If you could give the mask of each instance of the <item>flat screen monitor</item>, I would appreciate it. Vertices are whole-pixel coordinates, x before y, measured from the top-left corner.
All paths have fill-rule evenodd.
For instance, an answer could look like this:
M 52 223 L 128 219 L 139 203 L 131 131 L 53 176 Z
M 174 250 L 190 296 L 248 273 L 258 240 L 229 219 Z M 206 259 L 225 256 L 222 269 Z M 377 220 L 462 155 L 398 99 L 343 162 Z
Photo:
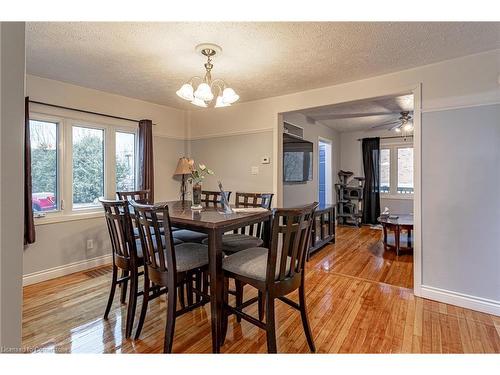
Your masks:
M 285 134 L 283 136 L 283 182 L 302 182 L 311 181 L 313 177 L 313 143 L 308 141 Z

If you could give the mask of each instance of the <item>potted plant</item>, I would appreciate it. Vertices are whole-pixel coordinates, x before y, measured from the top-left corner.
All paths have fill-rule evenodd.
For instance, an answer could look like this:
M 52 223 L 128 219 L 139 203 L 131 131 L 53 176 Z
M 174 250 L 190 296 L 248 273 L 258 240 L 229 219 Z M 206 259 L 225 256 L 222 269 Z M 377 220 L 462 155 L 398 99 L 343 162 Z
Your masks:
M 202 208 L 201 204 L 201 200 L 202 182 L 207 175 L 214 175 L 214 172 L 203 164 L 199 164 L 195 169 L 193 166 L 190 176 L 188 180 L 192 185 L 192 204 L 191 209 L 200 209 Z

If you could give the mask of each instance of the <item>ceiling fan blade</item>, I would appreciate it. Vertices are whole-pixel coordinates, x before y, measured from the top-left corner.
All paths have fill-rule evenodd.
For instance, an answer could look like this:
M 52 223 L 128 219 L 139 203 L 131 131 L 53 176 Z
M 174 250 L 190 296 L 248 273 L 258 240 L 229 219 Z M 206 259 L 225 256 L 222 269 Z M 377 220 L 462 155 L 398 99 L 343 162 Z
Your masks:
M 383 128 L 389 126 L 397 124 L 398 125 L 402 122 L 398 121 L 393 121 L 391 122 L 385 123 L 374 126 L 371 127 L 371 129 Z

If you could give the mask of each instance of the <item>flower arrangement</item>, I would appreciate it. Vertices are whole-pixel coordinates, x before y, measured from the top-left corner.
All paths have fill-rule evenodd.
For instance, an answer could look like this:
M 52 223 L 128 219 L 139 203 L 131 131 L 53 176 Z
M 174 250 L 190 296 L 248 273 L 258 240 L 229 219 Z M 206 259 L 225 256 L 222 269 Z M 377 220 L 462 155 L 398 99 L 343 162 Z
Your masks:
M 207 175 L 214 175 L 214 172 L 203 164 L 199 164 L 197 168 L 192 168 L 191 174 L 188 180 L 191 184 L 196 185 L 200 184 Z M 194 165 L 194 160 L 193 163 Z

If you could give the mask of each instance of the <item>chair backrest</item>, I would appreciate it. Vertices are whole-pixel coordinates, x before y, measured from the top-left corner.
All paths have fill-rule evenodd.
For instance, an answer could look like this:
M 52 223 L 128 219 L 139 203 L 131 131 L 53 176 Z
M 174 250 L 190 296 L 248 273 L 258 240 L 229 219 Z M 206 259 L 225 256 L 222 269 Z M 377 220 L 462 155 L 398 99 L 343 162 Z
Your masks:
M 118 199 L 128 201 L 134 201 L 145 204 L 150 204 L 152 203 L 150 199 L 150 190 L 138 190 L 136 191 L 118 191 L 116 192 Z
M 236 194 L 235 203 L 236 207 L 260 207 L 268 209 L 272 208 L 271 207 L 272 199 L 274 194 L 270 193 L 249 193 L 237 192 Z
M 201 195 L 201 204 L 207 207 L 213 206 L 211 207 L 218 207 L 222 206 L 222 204 L 221 199 L 222 195 L 220 191 L 214 191 L 202 190 Z M 229 201 L 231 193 L 230 191 L 226 191 L 227 200 Z
M 236 192 L 235 203 L 236 207 L 259 207 L 267 209 L 271 209 L 272 199 L 274 194 L 270 193 L 250 193 Z M 263 226 L 261 222 L 251 225 L 236 229 L 232 232 L 235 233 L 246 234 L 257 237 L 262 238 L 263 232 L 262 230 Z
M 139 229 L 139 235 L 143 250 L 144 262 L 147 268 L 148 275 L 151 281 L 159 285 L 169 286 L 169 277 L 175 277 L 176 264 L 175 251 L 172 235 L 168 207 L 166 204 L 154 205 L 147 205 L 131 201 L 130 203 L 134 209 L 135 214 L 134 216 L 137 228 Z M 161 228 L 164 228 L 164 236 L 161 235 Z
M 302 274 L 310 241 L 311 230 L 314 219 L 314 213 L 318 205 L 317 201 L 314 203 L 300 208 L 282 209 L 275 209 L 272 221 L 270 258 L 268 262 L 267 277 L 268 282 L 284 281 L 297 275 Z M 287 271 L 287 264 L 291 265 Z
M 113 256 L 113 261 L 116 266 L 125 269 L 136 267 L 137 261 L 137 250 L 133 232 L 132 221 L 129 209 L 128 202 L 123 200 L 108 200 L 100 198 L 99 200 L 103 206 L 105 213 L 105 217 L 112 246 Z

